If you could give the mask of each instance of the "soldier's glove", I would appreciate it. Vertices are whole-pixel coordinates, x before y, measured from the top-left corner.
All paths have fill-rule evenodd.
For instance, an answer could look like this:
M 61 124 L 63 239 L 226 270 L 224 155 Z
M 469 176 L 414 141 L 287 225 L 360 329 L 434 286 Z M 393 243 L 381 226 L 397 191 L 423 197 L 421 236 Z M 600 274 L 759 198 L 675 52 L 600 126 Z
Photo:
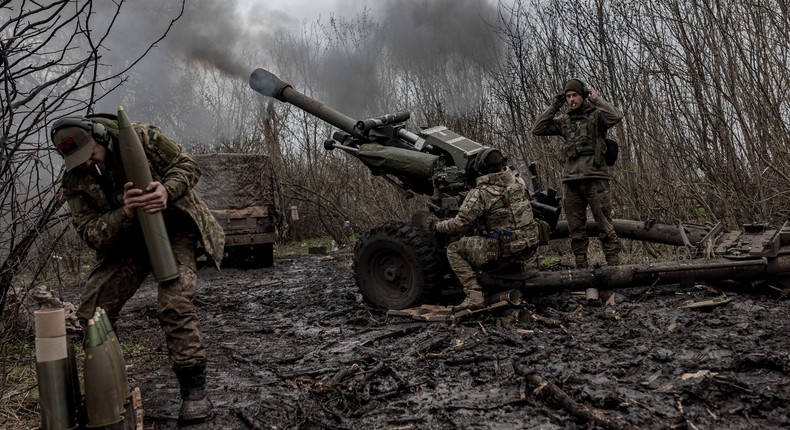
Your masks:
M 429 231 L 430 232 L 435 232 L 436 230 L 436 225 L 440 220 L 439 218 L 432 214 L 431 214 L 426 218 L 425 225 L 425 230 Z
M 555 96 L 553 100 L 552 105 L 557 110 L 561 108 L 565 103 L 566 99 L 565 100 L 565 95 L 564 93 L 560 93 Z

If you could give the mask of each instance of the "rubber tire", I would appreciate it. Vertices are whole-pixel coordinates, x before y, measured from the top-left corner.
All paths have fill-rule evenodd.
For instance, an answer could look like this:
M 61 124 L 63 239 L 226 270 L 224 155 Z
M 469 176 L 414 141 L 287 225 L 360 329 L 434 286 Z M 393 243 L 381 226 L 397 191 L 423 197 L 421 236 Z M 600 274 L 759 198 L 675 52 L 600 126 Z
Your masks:
M 432 302 L 439 294 L 443 279 L 445 255 L 438 249 L 434 235 L 422 229 L 406 223 L 391 221 L 375 227 L 365 233 L 355 244 L 353 270 L 357 285 L 366 300 L 374 306 L 390 309 L 404 309 Z

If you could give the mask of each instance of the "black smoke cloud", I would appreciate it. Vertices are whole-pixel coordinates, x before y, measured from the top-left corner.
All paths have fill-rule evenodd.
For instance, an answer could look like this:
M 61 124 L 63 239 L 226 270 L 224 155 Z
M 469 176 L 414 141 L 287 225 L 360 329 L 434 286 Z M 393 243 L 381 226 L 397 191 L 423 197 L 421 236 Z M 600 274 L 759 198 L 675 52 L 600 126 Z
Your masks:
M 110 41 L 111 51 L 133 54 L 152 43 L 167 30 L 167 36 L 154 48 L 162 57 L 178 60 L 199 62 L 232 77 L 240 77 L 249 74 L 249 65 L 244 63 L 244 55 L 249 56 L 267 45 L 273 34 L 295 24 L 294 18 L 270 10 L 263 6 L 256 6 L 254 10 L 245 12 L 234 8 L 235 2 L 220 0 L 188 0 L 181 15 L 181 2 L 157 0 L 127 0 L 122 6 L 120 14 L 114 24 Z M 99 13 L 105 14 L 108 21 L 115 10 L 113 2 L 100 2 L 97 6 Z
M 429 62 L 433 59 L 453 57 L 486 61 L 491 59 L 495 51 L 496 39 L 492 27 L 497 21 L 497 4 L 483 0 L 387 0 L 378 17 L 387 24 L 384 28 L 384 36 L 389 47 L 402 58 L 410 58 L 417 62 Z
M 259 5 L 253 13 L 243 14 L 234 7 L 235 2 L 215 0 L 187 0 L 182 11 L 180 2 L 169 0 L 128 0 L 122 3 L 119 13 L 114 2 L 95 2 L 95 13 L 101 18 L 96 21 L 112 27 L 108 39 L 104 41 L 101 62 L 116 72 L 123 70 L 140 57 L 153 44 L 153 48 L 129 71 L 122 75 L 123 85 L 102 99 L 96 106 L 96 110 L 113 112 L 118 105 L 123 105 L 134 119 L 142 119 L 163 126 L 170 132 L 184 140 L 205 140 L 205 136 L 214 136 L 218 133 L 233 134 L 234 130 L 219 131 L 217 118 L 201 101 L 211 96 L 210 91 L 200 85 L 206 85 L 186 64 L 199 64 L 209 71 L 214 71 L 244 85 L 254 67 L 255 57 L 269 42 L 275 33 L 292 24 L 291 18 L 277 14 Z M 270 25 L 262 25 L 266 17 L 275 17 Z M 117 82 L 110 82 L 107 87 L 111 88 Z
M 392 95 L 382 93 L 381 88 L 392 87 L 385 81 L 395 75 L 383 67 L 401 67 L 400 72 L 418 75 L 427 82 L 433 77 L 437 83 L 444 80 L 444 88 L 435 88 L 437 93 L 452 94 L 451 98 L 444 101 L 449 110 L 461 111 L 474 102 L 475 92 L 470 88 L 446 88 L 459 82 L 451 82 L 453 77 L 463 76 L 464 70 L 472 63 L 476 64 L 493 62 L 496 58 L 498 41 L 493 29 L 497 16 L 497 3 L 485 0 L 389 0 L 375 3 L 365 14 L 361 6 L 356 10 L 344 10 L 348 14 L 335 17 L 335 25 L 343 35 L 345 24 L 356 28 L 367 27 L 354 40 L 354 45 L 330 46 L 316 73 L 320 93 L 326 103 L 352 116 L 375 115 L 405 108 L 399 100 L 388 100 Z M 458 68 L 452 72 L 446 68 Z
M 234 2 L 211 0 L 189 1 L 189 8 L 177 23 L 172 32 L 164 41 L 164 47 L 173 54 L 188 61 L 195 61 L 214 68 L 230 77 L 247 78 L 250 72 L 250 65 L 244 63 L 245 54 L 250 55 L 266 45 L 271 36 L 271 32 L 279 29 L 289 21 L 280 14 L 267 14 L 266 8 L 260 7 L 256 10 L 258 17 L 270 16 L 274 19 L 280 19 L 265 27 L 255 25 L 240 11 L 233 8 Z
M 228 11 L 227 6 L 203 2 L 206 6 L 191 10 L 187 13 L 183 22 L 175 28 L 172 35 L 166 39 L 166 47 L 184 58 L 212 66 L 231 77 L 242 77 L 246 71 L 246 67 L 238 61 L 238 52 L 248 37 L 241 28 L 239 18 Z
M 282 34 L 297 35 L 286 39 L 298 44 L 300 34 L 310 22 L 296 10 L 282 12 L 252 1 L 243 4 L 225 0 L 188 0 L 182 15 L 172 26 L 167 35 L 127 76 L 128 80 L 121 89 L 102 102 L 106 110 L 121 104 L 134 106 L 138 116 L 174 123 L 184 119 L 169 118 L 163 109 L 184 110 L 179 100 L 190 100 L 183 95 L 190 90 L 189 76 L 183 76 L 185 63 L 198 63 L 229 78 L 246 81 L 256 67 L 269 67 L 283 79 L 302 89 L 301 75 L 312 74 L 314 81 L 310 93 L 320 96 L 327 103 L 353 116 L 382 114 L 376 107 L 388 110 L 398 102 L 387 99 L 393 96 L 381 93 L 382 79 L 388 79 L 387 73 L 382 73 L 381 53 L 401 59 L 402 67 L 420 67 L 423 73 L 435 73 L 448 66 L 447 59 L 452 57 L 454 66 L 468 61 L 489 61 L 495 50 L 496 38 L 489 24 L 496 21 L 496 4 L 491 0 L 391 0 L 373 3 L 369 10 L 365 3 L 346 0 L 334 4 L 342 9 L 321 17 L 321 28 L 330 27 L 330 19 L 351 21 L 358 20 L 364 10 L 376 33 L 369 42 L 354 50 L 332 46 L 319 64 L 300 66 L 297 58 L 288 71 L 278 71 L 271 52 L 275 40 L 283 41 Z M 126 0 L 114 25 L 102 62 L 116 68 L 125 66 L 158 38 L 179 14 L 181 3 L 170 0 Z M 198 130 L 204 134 L 212 132 L 204 129 L 213 119 L 195 107 L 189 114 L 189 121 L 199 124 L 194 126 L 178 125 L 179 130 Z M 108 23 L 114 11 L 114 2 L 95 2 L 99 14 L 104 13 Z M 289 47 L 295 58 L 311 46 Z M 455 104 L 461 106 L 467 103 L 459 99 Z M 304 44 L 316 43 L 305 39 Z

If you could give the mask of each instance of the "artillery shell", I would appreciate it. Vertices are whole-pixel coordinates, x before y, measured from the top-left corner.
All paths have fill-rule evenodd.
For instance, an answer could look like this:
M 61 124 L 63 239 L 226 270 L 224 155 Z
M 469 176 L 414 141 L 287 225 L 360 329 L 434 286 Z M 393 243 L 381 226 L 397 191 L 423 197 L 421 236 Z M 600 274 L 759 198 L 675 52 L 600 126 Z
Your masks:
M 109 349 L 105 343 L 101 343 L 101 336 L 94 320 L 90 318 L 88 322 L 87 339 L 85 347 L 84 376 L 86 406 L 88 419 L 87 427 L 99 427 L 113 424 L 122 421 L 118 406 L 120 402 L 118 397 L 116 369 L 112 366 Z
M 74 397 L 75 393 L 74 380 L 70 372 L 68 345 L 66 338 L 65 317 L 63 308 L 39 310 L 35 312 L 36 334 L 36 366 L 41 414 L 41 428 L 45 430 L 75 429 L 77 425 L 77 411 L 78 399 Z M 77 393 L 79 392 L 77 379 Z
M 138 209 L 136 213 L 142 230 L 154 276 L 157 282 L 175 279 L 179 276 L 178 269 L 172 250 L 163 217 L 161 212 L 151 214 Z M 146 190 L 152 179 L 149 165 L 141 142 L 123 108 L 118 107 L 119 144 L 122 161 L 127 178 L 139 189 Z

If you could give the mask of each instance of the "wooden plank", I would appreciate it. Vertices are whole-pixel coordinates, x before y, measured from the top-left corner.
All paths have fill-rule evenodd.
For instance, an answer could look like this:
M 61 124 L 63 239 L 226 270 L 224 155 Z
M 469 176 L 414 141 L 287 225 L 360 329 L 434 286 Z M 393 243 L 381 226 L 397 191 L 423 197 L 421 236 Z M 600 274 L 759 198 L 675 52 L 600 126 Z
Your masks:
M 701 301 L 696 302 L 692 300 L 686 302 L 679 308 L 685 308 L 689 309 L 700 308 L 713 307 L 725 305 L 729 303 L 733 299 L 729 297 L 719 297 L 713 299 Z
M 391 309 L 387 311 L 387 315 L 394 316 L 409 316 L 413 315 L 411 314 L 410 309 L 398 310 Z
M 439 312 L 447 312 L 452 313 L 452 306 L 448 306 L 430 305 L 422 304 L 420 308 L 432 311 Z
M 136 426 L 136 430 L 143 430 L 143 421 L 144 413 L 141 396 L 141 392 L 139 387 L 135 387 L 132 391 L 132 399 L 133 409 L 135 414 Z
M 503 300 L 492 304 L 484 308 L 472 310 L 465 310 L 458 312 L 452 312 L 453 306 L 423 305 L 413 308 L 398 310 L 389 310 L 387 314 L 393 316 L 399 316 L 410 317 L 416 320 L 434 322 L 432 321 L 450 321 L 467 316 L 511 305 L 508 301 Z

